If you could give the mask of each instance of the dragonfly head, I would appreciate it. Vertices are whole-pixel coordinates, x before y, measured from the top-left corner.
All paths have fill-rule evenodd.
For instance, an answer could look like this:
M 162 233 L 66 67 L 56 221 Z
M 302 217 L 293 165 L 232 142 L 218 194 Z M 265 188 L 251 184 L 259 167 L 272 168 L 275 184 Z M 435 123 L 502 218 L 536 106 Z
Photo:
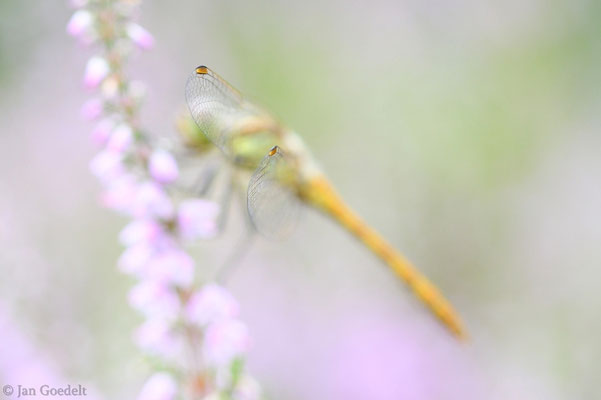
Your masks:
M 275 146 L 270 150 L 268 154 L 269 156 L 273 156 L 279 152 L 280 150 L 279 146 L 275 145 L 277 146 Z
M 201 75 L 207 74 L 209 70 L 208 69 L 206 66 L 202 65 L 200 66 L 198 66 L 195 70 L 196 74 Z

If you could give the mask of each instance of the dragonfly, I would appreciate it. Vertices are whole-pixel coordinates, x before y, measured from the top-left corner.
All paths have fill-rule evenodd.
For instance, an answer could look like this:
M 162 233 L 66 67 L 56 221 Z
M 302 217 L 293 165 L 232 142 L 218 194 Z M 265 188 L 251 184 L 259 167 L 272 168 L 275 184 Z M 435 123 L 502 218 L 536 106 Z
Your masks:
M 391 245 L 374 229 L 360 218 L 344 201 L 322 171 L 299 135 L 283 125 L 268 112 L 245 98 L 241 93 L 215 72 L 206 66 L 198 66 L 186 82 L 186 100 L 193 119 L 209 141 L 221 150 L 227 160 L 239 168 L 252 172 L 247 189 L 247 206 L 250 219 L 257 231 L 268 237 L 282 237 L 291 231 L 303 203 L 330 217 L 362 243 L 386 265 L 410 288 L 415 295 L 450 332 L 460 339 L 467 337 L 462 321 L 450 303 L 430 280 L 424 275 L 400 252 Z

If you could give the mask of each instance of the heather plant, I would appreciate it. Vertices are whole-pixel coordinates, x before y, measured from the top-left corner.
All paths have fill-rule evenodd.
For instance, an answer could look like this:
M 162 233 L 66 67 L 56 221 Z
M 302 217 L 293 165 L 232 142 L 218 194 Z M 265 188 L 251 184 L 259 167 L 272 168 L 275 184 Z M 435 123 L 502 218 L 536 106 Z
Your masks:
M 126 248 L 117 263 L 122 272 L 132 276 L 138 281 L 129 293 L 129 304 L 146 319 L 133 335 L 137 345 L 148 358 L 153 372 L 139 392 L 138 400 L 166 400 L 180 398 L 233 399 L 260 399 L 260 386 L 245 372 L 244 357 L 249 345 L 248 328 L 239 318 L 239 306 L 235 298 L 223 286 L 206 278 L 209 274 L 198 274 L 199 267 L 187 249 L 197 241 L 212 237 L 217 233 L 221 209 L 218 203 L 201 196 L 184 178 L 180 164 L 181 157 L 174 155 L 185 146 L 185 140 L 174 144 L 173 140 L 161 140 L 150 134 L 138 116 L 145 94 L 144 83 L 131 79 L 125 72 L 128 61 L 134 53 L 152 48 L 154 42 L 152 34 L 136 22 L 141 2 L 130 0 L 73 0 L 75 11 L 67 25 L 67 32 L 82 44 L 95 50 L 86 65 L 83 80 L 84 87 L 95 94 L 82 106 L 81 115 L 92 123 L 91 140 L 100 150 L 90 163 L 90 169 L 102 185 L 101 204 L 131 219 L 119 234 L 119 241 Z M 190 134 L 190 124 L 181 119 L 180 126 L 184 134 Z

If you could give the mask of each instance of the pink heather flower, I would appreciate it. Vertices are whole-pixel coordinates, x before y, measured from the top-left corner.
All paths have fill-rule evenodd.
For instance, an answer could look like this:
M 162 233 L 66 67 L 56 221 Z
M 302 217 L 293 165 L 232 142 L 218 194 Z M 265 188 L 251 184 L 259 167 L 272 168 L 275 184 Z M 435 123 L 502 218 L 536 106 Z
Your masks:
M 157 372 L 150 377 L 144 385 L 136 400 L 175 400 L 177 393 L 177 382 L 171 375 L 165 372 Z
M 140 220 L 134 220 L 127 225 L 119 234 L 119 240 L 123 245 L 128 246 L 141 243 L 152 243 L 158 240 L 163 233 L 163 229 L 161 225 L 155 221 L 146 219 L 142 219 Z
M 124 174 L 125 169 L 123 163 L 123 158 L 121 154 L 105 150 L 96 155 L 90 162 L 90 170 L 99 180 L 106 182 L 117 178 Z
M 108 141 L 107 146 L 108 149 L 118 152 L 123 152 L 127 150 L 133 142 L 133 132 L 131 127 L 128 124 L 122 123 L 115 128 Z
M 167 357 L 171 357 L 177 353 L 180 344 L 172 329 L 172 321 L 162 317 L 153 317 L 145 321 L 134 333 L 134 341 L 138 347 L 149 353 Z
M 66 28 L 67 32 L 71 35 L 75 37 L 79 37 L 86 33 L 90 28 L 92 24 L 93 19 L 92 15 L 89 11 L 85 10 L 77 10 L 72 16 L 69 21 Z
M 161 186 L 154 182 L 144 182 L 139 185 L 137 192 L 133 200 L 131 212 L 133 216 L 140 218 L 147 217 L 155 217 L 167 219 L 172 217 L 174 211 L 172 202 Z
M 183 287 L 187 287 L 192 283 L 194 276 L 194 261 L 188 254 L 183 251 L 176 248 L 173 248 L 162 251 L 153 257 L 149 262 L 144 272 L 148 278 L 163 282 L 167 284 L 172 284 Z
M 149 49 L 153 46 L 154 42 L 154 38 L 146 29 L 135 23 L 129 23 L 126 28 L 127 34 L 130 38 L 139 48 L 144 49 Z
M 215 366 L 225 366 L 230 364 L 234 359 L 243 355 L 247 350 L 250 342 L 246 325 L 237 320 L 229 319 L 223 319 L 208 326 L 205 332 L 205 339 L 203 343 L 203 353 L 207 362 Z
M 107 142 L 115 125 L 113 120 L 109 118 L 105 118 L 96 124 L 91 133 L 91 138 L 93 143 L 100 146 L 104 145 Z
M 117 263 L 120 270 L 125 273 L 138 276 L 143 275 L 144 268 L 150 261 L 156 252 L 153 247 L 145 243 L 141 243 L 127 248 L 120 257 Z
M 88 88 L 94 88 L 98 86 L 110 72 L 110 68 L 108 62 L 103 58 L 98 56 L 94 56 L 88 61 L 84 75 L 84 85 Z
M 107 182 L 109 185 L 102 195 L 102 199 L 101 202 L 104 206 L 128 215 L 131 213 L 132 205 L 137 194 L 139 186 L 134 175 L 123 173 L 124 174 L 113 177 Z
M 247 375 L 243 375 L 239 380 L 235 388 L 234 389 L 232 397 L 237 400 L 259 400 L 261 397 L 261 388 L 257 381 Z
M 104 99 L 115 99 L 119 92 L 119 86 L 120 84 L 118 78 L 114 75 L 108 77 L 102 82 L 101 89 L 101 93 Z
M 208 238 L 217 235 L 217 224 L 216 220 L 220 210 L 219 205 L 212 201 L 201 199 L 189 199 L 181 202 L 178 208 L 177 219 L 178 229 L 181 237 L 186 240 L 192 240 L 200 238 Z
M 177 179 L 179 172 L 177 164 L 173 156 L 168 152 L 161 149 L 157 149 L 151 154 L 149 162 L 149 172 L 154 179 L 160 183 L 171 183 Z
M 130 305 L 134 308 L 149 316 L 161 316 L 168 317 L 178 314 L 180 304 L 178 296 L 172 289 L 160 282 L 150 281 L 142 281 L 132 288 L 129 293 L 128 297 Z
M 99 98 L 94 98 L 86 101 L 82 106 L 80 112 L 81 116 L 86 120 L 93 120 L 97 118 L 102 114 L 103 108 L 103 103 Z
M 187 304 L 185 312 L 188 320 L 202 327 L 222 319 L 228 319 L 236 317 L 239 311 L 239 305 L 233 296 L 224 288 L 214 283 L 209 283 L 200 290 L 194 293 L 190 298 Z

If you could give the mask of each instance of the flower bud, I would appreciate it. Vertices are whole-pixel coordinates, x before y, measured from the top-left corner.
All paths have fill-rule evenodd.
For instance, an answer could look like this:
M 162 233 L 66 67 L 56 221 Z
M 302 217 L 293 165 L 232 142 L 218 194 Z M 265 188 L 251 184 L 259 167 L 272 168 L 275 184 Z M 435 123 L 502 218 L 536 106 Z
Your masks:
M 157 182 L 165 184 L 166 183 L 171 183 L 177 179 L 179 172 L 177 164 L 173 156 L 169 152 L 159 149 L 154 151 L 150 157 L 149 164 L 149 170 L 150 174 Z
M 203 353 L 208 363 L 217 366 L 225 366 L 230 364 L 234 359 L 243 355 L 247 350 L 250 342 L 246 325 L 237 320 L 230 319 L 226 319 L 210 324 L 205 333 L 205 339 L 203 343 Z
M 115 125 L 113 120 L 109 118 L 105 118 L 98 122 L 91 132 L 91 139 L 93 143 L 100 146 L 105 145 L 109 138 Z
M 131 306 L 148 316 L 162 317 L 168 317 L 178 314 L 180 302 L 177 294 L 168 286 L 160 282 L 146 280 L 139 283 L 131 289 L 128 295 L 128 299 Z
M 103 58 L 98 56 L 94 56 L 88 61 L 84 75 L 84 85 L 88 88 L 95 88 L 106 78 L 110 71 L 109 63 Z
M 93 19 L 92 15 L 89 11 L 85 10 L 77 10 L 71 17 L 67 24 L 66 31 L 67 29 L 67 33 L 75 37 L 80 37 L 84 35 L 91 27 Z
M 97 98 L 87 100 L 81 107 L 80 113 L 83 118 L 87 120 L 93 120 L 97 118 L 102 114 L 103 110 L 103 102 Z
M 131 211 L 132 215 L 138 218 L 144 218 L 144 217 L 165 219 L 172 218 L 174 210 L 173 204 L 170 198 L 160 185 L 152 181 L 148 181 L 140 184 L 134 197 L 132 200 L 132 206 Z
M 145 273 L 148 278 L 170 284 L 176 285 L 182 287 L 187 287 L 193 282 L 194 274 L 194 262 L 191 256 L 183 251 L 173 247 L 172 249 L 164 250 L 149 261 Z
M 200 290 L 194 293 L 190 298 L 186 307 L 186 316 L 189 321 L 203 327 L 211 323 L 222 319 L 233 318 L 237 316 L 239 311 L 239 307 L 237 302 L 233 296 L 225 289 L 217 284 L 212 283 L 206 285 Z
M 141 243 L 146 243 L 151 244 L 159 240 L 163 232 L 161 225 L 155 221 L 148 219 L 142 219 L 138 220 L 134 220 L 125 226 L 121 231 L 119 235 L 119 240 L 124 246 L 129 246 Z
M 143 387 L 136 400 L 175 400 L 177 393 L 177 382 L 171 375 L 165 372 L 157 372 L 149 378 Z
M 152 35 L 146 29 L 135 23 L 129 23 L 126 29 L 127 34 L 132 41 L 140 48 L 146 50 L 151 48 L 154 43 L 154 39 Z
M 106 150 L 97 154 L 90 162 L 90 172 L 103 182 L 108 182 L 121 176 L 125 171 L 123 163 L 123 158 L 121 154 Z
M 123 152 L 127 150 L 130 146 L 133 141 L 133 132 L 130 126 L 124 123 L 121 123 L 115 128 L 108 141 L 107 145 L 107 149 L 117 152 Z
M 190 199 L 181 202 L 178 208 L 177 222 L 180 235 L 184 240 L 192 240 L 202 238 L 207 238 L 215 236 L 217 232 L 217 217 L 220 211 L 219 205 L 212 201 L 203 199 Z

